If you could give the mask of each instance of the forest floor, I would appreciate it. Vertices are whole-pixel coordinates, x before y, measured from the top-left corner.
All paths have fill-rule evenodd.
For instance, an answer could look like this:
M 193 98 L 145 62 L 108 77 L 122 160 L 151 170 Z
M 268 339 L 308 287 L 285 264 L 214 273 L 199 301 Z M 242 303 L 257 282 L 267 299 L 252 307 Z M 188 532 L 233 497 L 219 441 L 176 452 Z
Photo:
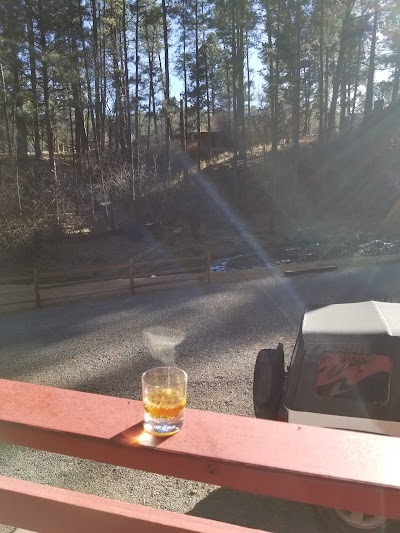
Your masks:
M 370 228 L 355 231 L 348 222 L 339 224 L 333 221 L 329 224 L 301 227 L 291 234 L 280 234 L 273 236 L 261 227 L 249 229 L 244 222 L 239 227 L 210 227 L 202 225 L 197 239 L 193 238 L 189 228 L 184 227 L 178 235 L 171 231 L 169 236 L 161 240 L 154 237 L 150 232 L 141 239 L 134 240 L 127 235 L 121 234 L 85 235 L 70 236 L 56 242 L 49 242 L 42 245 L 35 258 L 35 263 L 42 272 L 58 270 L 76 269 L 88 266 L 99 266 L 123 263 L 132 258 L 137 262 L 163 258 L 176 258 L 205 255 L 210 250 L 213 271 L 239 270 L 255 267 L 354 257 L 400 254 L 400 238 L 396 238 L 396 232 L 385 235 Z M 32 259 L 14 252 L 0 254 L 0 275 L 4 277 L 31 273 Z

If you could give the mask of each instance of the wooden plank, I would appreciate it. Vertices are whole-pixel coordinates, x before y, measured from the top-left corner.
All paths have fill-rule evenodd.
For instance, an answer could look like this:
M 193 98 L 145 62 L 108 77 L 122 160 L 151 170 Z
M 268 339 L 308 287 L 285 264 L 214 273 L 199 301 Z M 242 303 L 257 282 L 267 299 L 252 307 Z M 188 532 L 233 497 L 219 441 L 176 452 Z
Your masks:
M 15 293 L 24 292 L 32 289 L 32 285 L 27 285 L 22 288 L 14 289 L 6 291 L 0 291 L 0 296 L 3 295 L 13 294 Z
M 46 284 L 41 283 L 41 288 L 44 289 L 48 289 L 64 287 L 69 286 L 80 285 L 88 283 L 88 284 L 97 282 L 101 282 L 120 279 L 126 279 L 121 277 L 109 276 L 111 277 L 107 277 L 88 279 L 71 281 L 65 282 Z
M 392 257 L 388 257 L 388 256 L 380 258 L 379 257 L 376 261 L 376 264 L 387 264 L 396 263 L 400 262 L 400 257 L 399 255 L 395 255 Z
M 205 282 L 206 280 L 203 275 L 198 277 L 192 278 L 187 277 L 177 280 L 172 279 L 156 281 L 151 283 L 141 284 L 136 284 L 136 289 L 151 289 L 153 286 L 155 290 L 158 288 L 163 289 L 161 288 L 165 287 L 165 289 L 172 288 L 178 288 L 189 285 L 195 283 L 201 282 Z
M 206 258 L 203 256 L 199 256 L 195 257 L 191 257 L 177 258 L 165 259 L 154 261 L 140 262 L 136 263 L 136 268 L 147 266 L 153 266 L 157 264 L 173 263 L 180 264 L 178 263 L 191 262 L 205 262 Z
M 122 265 L 117 265 L 102 267 L 78 269 L 76 270 L 65 271 L 45 272 L 41 273 L 41 279 L 45 278 L 67 276 L 72 276 L 83 273 L 91 273 L 107 271 L 120 270 L 127 269 L 127 264 L 120 264 Z M 142 263 L 135 264 L 136 268 L 143 265 Z M 92 279 L 87 279 L 84 281 L 92 281 Z M 172 260 L 168 262 L 172 262 Z
M 298 275 L 311 273 L 330 272 L 337 270 L 337 266 L 335 265 L 331 265 L 327 266 L 319 266 L 307 268 L 294 269 L 286 270 L 284 271 L 285 276 L 294 276 Z
M 135 272 L 136 279 L 154 276 L 158 276 L 177 275 L 182 274 L 201 273 L 205 273 L 205 267 L 200 266 L 195 268 L 187 268 L 187 269 L 180 267 L 172 268 L 167 270 L 143 272 L 139 271 Z
M 8 277 L 0 278 L 0 283 L 4 283 L 6 284 L 10 283 L 11 284 L 16 281 L 27 281 L 32 282 L 32 277 L 30 276 L 15 276 L 13 277 Z
M 136 289 L 147 287 L 177 283 L 185 281 L 205 281 L 204 274 L 200 274 L 197 276 L 187 274 L 189 275 L 182 275 L 178 277 L 161 278 L 155 277 L 157 278 L 146 278 L 146 282 L 141 282 L 142 278 L 136 280 Z
M 0 302 L 0 306 L 13 306 L 25 304 L 33 304 L 33 300 L 31 299 L 27 300 L 19 300 L 4 302 Z
M 88 296 L 105 293 L 123 291 L 127 289 L 127 287 L 117 286 L 119 287 L 114 287 L 92 291 L 83 292 L 70 294 L 64 294 L 57 296 L 48 297 L 42 298 L 42 302 L 45 302 L 67 298 L 71 298 L 78 297 Z
M 110 265 L 105 266 L 101 266 L 85 267 L 78 269 L 59 271 L 45 272 L 41 273 L 41 277 L 44 278 L 52 277 L 63 276 L 75 275 L 83 273 L 99 272 L 117 270 L 127 269 L 127 262 L 122 264 Z
M 187 409 L 183 431 L 167 439 L 154 438 L 143 431 L 143 408 L 141 402 L 4 380 L 0 380 L 0 437 L 6 442 L 73 456 L 222 486 L 268 496 L 400 519 L 400 470 L 396 466 L 400 451 L 400 439 L 390 437 L 346 431 L 310 427 Z
M 0 476 L 0 523 L 5 523 L 35 531 L 65 533 L 109 533 L 113 532 L 124 533 L 138 532 L 143 533 L 257 533 L 255 530 L 197 517 L 184 515 L 143 506 L 119 501 L 15 479 Z

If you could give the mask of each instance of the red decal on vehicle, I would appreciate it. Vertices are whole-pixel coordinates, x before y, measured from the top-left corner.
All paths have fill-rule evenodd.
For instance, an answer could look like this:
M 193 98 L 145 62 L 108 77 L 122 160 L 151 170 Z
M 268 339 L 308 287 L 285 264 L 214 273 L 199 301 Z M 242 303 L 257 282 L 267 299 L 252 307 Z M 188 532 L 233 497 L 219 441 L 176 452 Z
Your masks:
M 349 386 L 353 385 L 361 381 L 370 376 L 380 373 L 392 374 L 392 362 L 390 357 L 383 355 L 368 354 L 336 353 L 325 353 L 319 366 L 316 382 L 316 387 L 320 387 L 328 385 L 343 379 Z

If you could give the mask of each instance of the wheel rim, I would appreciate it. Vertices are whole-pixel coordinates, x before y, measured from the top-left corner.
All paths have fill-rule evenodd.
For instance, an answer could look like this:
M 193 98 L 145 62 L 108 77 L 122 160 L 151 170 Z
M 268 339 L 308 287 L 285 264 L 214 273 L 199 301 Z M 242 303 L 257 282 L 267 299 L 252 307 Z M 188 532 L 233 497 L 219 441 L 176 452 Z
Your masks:
M 349 525 L 353 527 L 366 530 L 376 528 L 384 524 L 386 518 L 365 514 L 360 512 L 340 510 L 335 510 L 340 519 Z

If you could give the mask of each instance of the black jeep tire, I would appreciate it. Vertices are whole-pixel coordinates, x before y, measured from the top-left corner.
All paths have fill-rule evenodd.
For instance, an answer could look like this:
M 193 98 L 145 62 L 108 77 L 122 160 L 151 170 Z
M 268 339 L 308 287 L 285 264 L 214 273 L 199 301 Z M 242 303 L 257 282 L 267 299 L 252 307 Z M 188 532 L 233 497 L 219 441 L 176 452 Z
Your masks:
M 340 516 L 340 512 L 330 508 L 318 507 L 316 509 L 321 520 L 326 527 L 333 533 L 360 533 L 364 531 L 366 533 L 384 533 L 387 528 L 387 521 L 383 519 L 378 525 L 373 523 L 375 517 L 371 517 L 371 522 L 369 525 L 367 520 L 364 525 L 352 525 L 348 523 Z
M 273 420 L 277 420 L 279 408 L 283 391 L 285 376 L 283 346 L 280 344 L 277 349 L 264 349 L 260 351 L 257 357 L 254 371 L 253 390 L 253 401 L 255 414 L 257 418 Z

